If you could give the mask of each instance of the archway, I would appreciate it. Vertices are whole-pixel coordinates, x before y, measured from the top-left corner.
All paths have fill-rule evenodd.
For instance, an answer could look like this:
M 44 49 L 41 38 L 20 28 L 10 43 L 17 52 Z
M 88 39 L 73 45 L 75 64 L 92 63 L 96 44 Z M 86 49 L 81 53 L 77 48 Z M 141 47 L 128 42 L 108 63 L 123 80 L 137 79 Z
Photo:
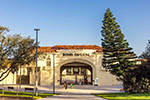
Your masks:
M 55 82 L 56 85 L 60 85 L 60 75 L 61 77 L 60 72 L 60 68 L 64 65 L 68 63 L 77 62 L 86 64 L 90 66 L 91 66 L 92 70 L 92 78 L 95 79 L 96 75 L 96 68 L 93 62 L 87 59 L 77 58 L 70 58 L 63 60 L 62 58 L 61 61 L 56 60 L 58 61 L 56 62 L 60 62 L 56 64 L 55 73 L 56 71 L 55 77 L 56 81 Z M 93 82 L 92 81 L 92 83 L 93 83 Z
M 75 84 L 82 84 L 80 83 L 88 84 L 92 85 L 93 83 L 93 70 L 91 66 L 85 63 L 81 62 L 70 62 L 68 63 L 67 63 L 61 66 L 60 69 L 60 84 L 62 84 L 66 81 L 68 81 L 68 85 L 69 84 L 72 82 Z

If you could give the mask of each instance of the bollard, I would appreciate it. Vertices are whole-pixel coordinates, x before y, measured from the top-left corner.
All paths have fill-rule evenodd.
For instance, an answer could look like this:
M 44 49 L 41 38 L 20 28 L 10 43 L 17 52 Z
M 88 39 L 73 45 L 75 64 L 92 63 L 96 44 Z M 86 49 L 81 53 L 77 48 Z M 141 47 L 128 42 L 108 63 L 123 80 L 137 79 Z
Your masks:
M 34 87 L 32 96 L 32 100 L 34 96 L 35 86 Z
M 3 84 L 2 96 L 4 96 L 4 86 Z
M 18 96 L 18 83 L 17 85 L 17 98 Z

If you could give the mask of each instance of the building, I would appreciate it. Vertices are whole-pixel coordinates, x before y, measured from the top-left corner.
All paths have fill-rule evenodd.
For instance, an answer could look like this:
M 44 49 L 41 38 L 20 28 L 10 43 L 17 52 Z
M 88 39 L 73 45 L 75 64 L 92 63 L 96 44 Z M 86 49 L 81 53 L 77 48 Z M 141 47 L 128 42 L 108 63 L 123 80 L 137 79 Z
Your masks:
M 63 82 L 67 80 L 69 83 L 73 82 L 74 84 L 78 84 L 79 82 L 79 80 L 84 80 L 85 83 L 87 83 L 85 81 L 88 80 L 88 83 L 94 85 L 111 85 L 120 84 L 122 83 L 117 81 L 115 76 L 111 75 L 108 70 L 105 70 L 102 66 L 102 59 L 103 55 L 102 51 L 102 47 L 96 46 L 98 45 L 55 45 L 57 46 L 49 47 L 40 47 L 39 50 L 45 53 L 39 57 L 38 66 L 40 69 L 40 85 L 52 85 L 53 83 L 53 61 L 55 64 L 54 63 L 55 69 L 55 79 L 56 79 L 55 83 L 56 85 L 63 84 Z
M 55 45 L 57 46 L 49 47 L 42 47 L 38 48 L 39 51 L 44 52 L 42 55 L 38 56 L 38 81 L 39 85 L 52 85 L 53 83 L 53 66 L 55 66 L 55 84 L 58 85 L 63 84 L 63 82 L 67 80 L 70 84 L 72 82 L 75 84 L 79 84 L 80 81 L 82 81 L 86 84 L 93 85 L 97 85 L 101 86 L 106 85 L 113 85 L 122 84 L 122 83 L 117 81 L 115 76 L 110 74 L 109 75 L 109 70 L 104 69 L 102 65 L 102 60 L 103 56 L 102 47 L 100 47 L 96 45 Z M 21 72 L 22 78 L 22 84 L 35 84 L 35 64 L 31 64 L 30 66 L 24 66 L 20 68 Z M 17 78 L 17 74 L 14 79 L 16 79 L 16 81 L 11 82 L 14 84 L 16 84 L 18 78 Z M 23 79 L 24 80 L 26 81 L 23 82 Z

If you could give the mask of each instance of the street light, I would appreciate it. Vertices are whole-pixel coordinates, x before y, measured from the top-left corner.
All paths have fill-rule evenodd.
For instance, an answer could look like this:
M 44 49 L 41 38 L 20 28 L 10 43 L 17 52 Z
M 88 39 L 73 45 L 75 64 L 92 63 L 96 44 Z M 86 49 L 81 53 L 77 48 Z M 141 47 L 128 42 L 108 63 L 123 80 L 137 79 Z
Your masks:
M 55 54 L 53 54 L 53 94 L 55 94 Z
M 36 87 L 35 88 L 36 96 L 38 96 L 37 89 L 38 84 L 37 71 L 37 61 L 38 53 L 37 55 L 38 42 L 38 31 L 41 29 L 34 29 L 35 32 L 36 30 L 36 74 L 35 81 L 36 81 L 35 85 Z

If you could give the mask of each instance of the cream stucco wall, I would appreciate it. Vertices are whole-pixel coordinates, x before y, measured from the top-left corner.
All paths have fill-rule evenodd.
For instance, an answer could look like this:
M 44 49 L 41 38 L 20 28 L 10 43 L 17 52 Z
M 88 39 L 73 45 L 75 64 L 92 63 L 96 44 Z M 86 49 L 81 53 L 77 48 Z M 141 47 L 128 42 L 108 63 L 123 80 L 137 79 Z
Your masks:
M 12 74 L 11 72 L 4 80 L 0 82 L 0 84 L 16 84 L 16 73 Z M 4 73 L 4 70 L 1 70 L 0 75 L 1 75 L 3 71 Z
M 39 61 L 37 65 L 41 67 L 40 81 L 40 85 L 52 85 L 53 83 L 53 54 L 55 54 L 55 65 L 55 84 L 58 85 L 60 84 L 60 68 L 65 64 L 73 62 L 78 62 L 87 64 L 91 66 L 92 68 L 92 73 L 93 81 L 96 78 L 98 78 L 98 85 L 110 85 L 121 84 L 121 83 L 117 81 L 115 76 L 112 75 L 103 68 L 102 64 L 102 60 L 103 54 L 101 53 L 95 53 L 95 50 L 70 50 L 66 49 L 68 50 L 58 50 L 57 53 L 47 53 L 47 57 L 49 56 L 51 60 L 51 66 L 46 66 L 46 60 L 42 61 Z M 86 53 L 90 55 L 88 56 L 63 56 L 63 53 Z M 45 70 L 42 70 L 42 69 L 45 65 Z
M 96 77 L 97 79 L 98 77 L 98 85 L 111 85 L 122 84 L 122 83 L 117 81 L 115 76 L 111 75 L 109 72 L 104 69 L 102 65 L 102 61 L 103 53 L 94 52 L 97 50 L 85 49 L 87 50 L 77 49 L 70 49 L 72 50 L 66 49 L 67 50 L 62 49 L 60 50 L 56 50 L 58 51 L 54 53 L 52 52 L 48 52 L 42 55 L 45 56 L 45 59 L 38 59 L 38 67 L 40 67 L 40 71 L 38 72 L 38 76 L 39 84 L 42 85 L 52 85 L 53 83 L 53 65 L 55 65 L 55 84 L 58 85 L 60 84 L 60 70 L 61 66 L 62 66 L 68 63 L 77 62 L 83 63 L 88 65 L 91 66 L 92 70 L 92 77 L 94 81 Z M 10 75 L 3 81 L 3 85 L 4 84 L 16 84 L 16 74 L 14 74 L 10 73 Z M 30 79 L 29 84 L 35 84 L 35 73 L 33 72 L 31 73 L 30 74 Z M 70 53 L 75 54 L 73 53 L 82 54 L 90 54 L 88 55 L 84 55 L 78 56 L 74 55 L 70 56 L 64 56 L 63 53 Z M 46 65 L 47 58 L 50 58 L 51 60 L 51 65 L 49 66 Z M 24 75 L 28 74 L 27 73 L 27 70 L 21 69 Z M 2 83 L 2 82 L 0 82 L 1 85 Z M 35 67 L 33 66 L 32 66 L 33 68 Z M 55 62 L 54 64 L 52 63 Z M 23 66 L 26 67 L 28 66 Z M 54 55 L 55 53 L 55 57 Z

